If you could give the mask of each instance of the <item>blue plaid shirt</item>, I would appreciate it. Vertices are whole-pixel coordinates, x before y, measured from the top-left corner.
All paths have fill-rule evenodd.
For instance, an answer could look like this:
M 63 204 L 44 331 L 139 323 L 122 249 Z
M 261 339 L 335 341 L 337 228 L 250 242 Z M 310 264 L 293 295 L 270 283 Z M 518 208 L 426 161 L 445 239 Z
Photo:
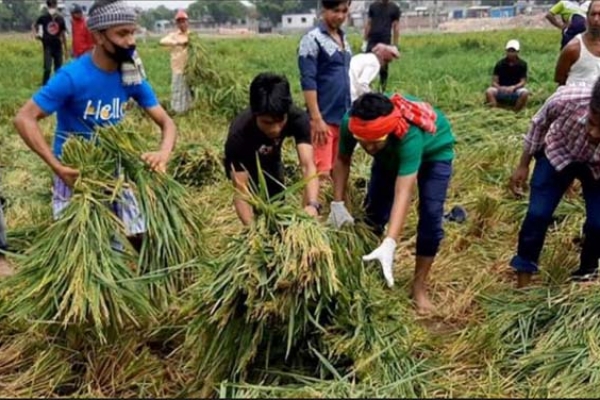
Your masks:
M 352 53 L 350 45 L 344 32 L 340 30 L 344 48 L 340 47 L 329 33 L 324 23 L 320 22 L 318 26 L 306 33 L 300 41 L 298 52 L 298 62 L 301 78 L 301 86 L 303 91 L 316 90 L 319 109 L 325 122 L 334 125 L 340 125 L 342 118 L 351 105 L 349 69 Z

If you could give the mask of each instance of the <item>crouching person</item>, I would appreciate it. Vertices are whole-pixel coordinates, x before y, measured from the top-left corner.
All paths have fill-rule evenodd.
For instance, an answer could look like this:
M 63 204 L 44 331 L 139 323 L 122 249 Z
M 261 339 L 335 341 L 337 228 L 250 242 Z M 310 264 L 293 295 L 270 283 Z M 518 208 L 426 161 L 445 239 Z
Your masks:
M 600 142 L 600 80 L 596 80 L 594 87 L 567 86 L 559 88 L 546 102 L 533 118 L 531 126 L 524 140 L 524 149 L 518 166 L 511 178 L 511 188 L 514 193 L 520 194 L 529 174 L 529 167 L 534 156 L 536 160 L 531 180 L 528 211 L 520 229 L 517 253 L 510 262 L 517 275 L 517 287 L 529 286 L 533 274 L 538 273 L 538 262 L 544 243 L 548 228 L 552 222 L 553 214 L 566 191 L 577 178 L 581 183 L 586 211 L 586 220 L 583 228 L 584 238 L 581 251 L 579 268 L 571 274 L 574 280 L 586 280 L 596 277 L 600 255 L 600 173 L 600 156 L 598 149 Z
M 289 137 L 294 137 L 300 165 L 304 179 L 308 180 L 305 190 L 303 205 L 305 211 L 312 216 L 318 216 L 322 206 L 318 203 L 319 185 L 311 141 L 311 128 L 308 114 L 294 105 L 288 80 L 282 76 L 269 73 L 261 73 L 254 78 L 250 86 L 250 106 L 235 117 L 230 126 L 228 137 L 225 144 L 225 163 L 226 173 L 233 183 L 238 192 L 234 199 L 235 210 L 242 223 L 246 225 L 251 224 L 254 218 L 254 210 L 243 198 L 248 194 L 251 181 L 258 184 L 257 156 L 266 179 L 269 198 L 279 195 L 284 189 L 284 181 L 281 149 L 284 140 Z
M 151 87 L 144 77 L 143 71 L 135 57 L 136 12 L 122 0 L 98 0 L 90 7 L 88 25 L 96 43 L 94 49 L 59 70 L 57 74 L 20 109 L 14 121 L 15 127 L 27 146 L 41 157 L 54 173 L 53 200 L 53 210 L 55 219 L 68 204 L 72 195 L 72 189 L 80 172 L 61 163 L 62 147 L 71 134 L 90 140 L 93 136 L 95 128 L 119 123 L 124 116 L 126 102 L 132 97 L 162 130 L 162 142 L 158 151 L 145 154 L 141 157 L 154 170 L 164 172 L 176 139 L 176 129 L 173 122 L 159 103 Z M 133 245 L 139 250 L 141 246 L 141 235 L 145 230 L 145 222 L 140 213 L 133 193 L 125 191 L 123 201 L 117 203 L 117 213 L 124 222 Z M 44 138 L 38 121 L 54 113 L 58 115 L 52 150 Z
M 428 297 L 426 281 L 443 236 L 444 205 L 452 172 L 452 161 L 454 157 L 454 136 L 449 122 L 442 112 L 423 102 L 396 94 L 389 98 L 381 94 L 368 93 L 358 98 L 342 122 L 339 153 L 335 166 L 334 193 L 329 222 L 338 227 L 354 221 L 347 209 L 344 202 L 354 148 L 358 142 L 365 151 L 374 158 L 365 203 L 367 223 L 380 235 L 386 234 L 381 246 L 362 259 L 366 261 L 376 260 L 380 262 L 386 282 L 390 288 L 394 283 L 393 271 L 394 255 L 398 239 L 401 235 L 412 199 L 414 187 L 418 185 L 419 197 L 419 220 L 418 225 L 415 274 L 411 293 L 418 312 L 424 314 L 434 310 Z

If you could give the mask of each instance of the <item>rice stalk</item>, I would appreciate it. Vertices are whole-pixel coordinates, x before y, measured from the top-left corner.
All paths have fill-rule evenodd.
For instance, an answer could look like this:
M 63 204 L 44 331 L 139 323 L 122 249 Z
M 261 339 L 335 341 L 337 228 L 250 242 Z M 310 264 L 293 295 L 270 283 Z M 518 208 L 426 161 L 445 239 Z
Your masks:
M 99 131 L 100 144 L 108 152 L 116 156 L 125 173 L 132 183 L 147 229 L 143 236 L 143 242 L 139 257 L 140 275 L 148 278 L 152 298 L 163 310 L 169 307 L 169 296 L 178 293 L 193 281 L 196 272 L 182 266 L 205 253 L 203 245 L 202 224 L 198 210 L 194 208 L 188 191 L 172 177 L 166 174 L 154 172 L 142 161 L 141 157 L 147 147 L 146 143 L 141 135 L 126 128 L 112 126 Z
M 111 158 L 91 143 L 78 139 L 70 139 L 64 146 L 64 162 L 80 170 L 81 175 L 73 189 L 73 197 L 58 219 L 40 233 L 22 258 L 21 267 L 16 275 L 1 284 L 14 292 L 14 297 L 3 305 L 3 313 L 38 323 L 51 323 L 66 327 L 73 324 L 91 326 L 100 338 L 105 339 L 106 329 L 116 329 L 128 325 L 140 326 L 143 319 L 152 318 L 154 313 L 144 287 L 131 281 L 134 276 L 131 266 L 131 252 L 122 223 L 109 208 L 109 204 L 118 198 L 123 182 L 114 182 L 111 177 Z M 118 253 L 110 246 L 115 239 L 125 246 L 125 251 Z

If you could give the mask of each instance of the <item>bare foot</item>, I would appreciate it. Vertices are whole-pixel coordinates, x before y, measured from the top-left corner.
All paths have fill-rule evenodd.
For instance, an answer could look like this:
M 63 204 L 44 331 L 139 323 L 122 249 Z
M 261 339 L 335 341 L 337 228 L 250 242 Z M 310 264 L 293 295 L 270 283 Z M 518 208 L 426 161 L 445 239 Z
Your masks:
M 0 256 L 0 278 L 14 275 L 14 270 L 11 264 L 4 256 Z
M 421 292 L 418 292 L 414 289 L 411 296 L 415 305 L 416 310 L 417 314 L 423 316 L 431 314 L 436 310 L 434 306 L 429 299 L 425 291 Z

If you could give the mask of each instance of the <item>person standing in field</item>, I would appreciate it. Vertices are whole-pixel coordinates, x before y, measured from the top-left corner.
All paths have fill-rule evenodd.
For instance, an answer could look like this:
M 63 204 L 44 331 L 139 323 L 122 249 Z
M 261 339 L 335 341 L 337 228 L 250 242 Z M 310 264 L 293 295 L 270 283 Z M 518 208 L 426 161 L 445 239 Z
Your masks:
M 160 104 L 146 79 L 135 52 L 136 12 L 122 0 L 97 0 L 90 9 L 88 23 L 96 44 L 92 52 L 87 53 L 63 68 L 20 109 L 13 122 L 18 133 L 31 150 L 38 154 L 54 173 L 53 202 L 54 217 L 58 218 L 63 209 L 67 206 L 72 195 L 72 188 L 79 176 L 80 172 L 61 163 L 63 145 L 70 135 L 75 135 L 88 139 L 93 137 L 95 128 L 117 124 L 124 118 L 128 99 L 133 98 L 160 128 L 162 133 L 162 141 L 158 151 L 144 154 L 141 158 L 155 171 L 164 172 L 176 140 L 176 126 Z M 139 250 L 141 246 L 141 235 L 145 230 L 145 222 L 131 191 L 124 191 L 124 198 L 116 204 L 118 216 L 123 220 L 134 247 Z M 52 149 L 45 141 L 38 121 L 57 113 L 57 123 Z
M 344 32 L 341 28 L 347 17 L 350 4 L 350 0 L 322 0 L 322 18 L 318 25 L 303 36 L 300 42 L 298 52 L 298 62 L 301 79 L 301 85 L 310 117 L 312 140 L 317 170 L 323 180 L 330 179 L 334 162 L 336 157 L 339 140 L 339 126 L 343 116 L 351 105 L 349 68 L 352 55 L 351 47 Z
M 518 165 L 511 178 L 510 186 L 513 193 L 521 196 L 526 181 L 529 175 L 529 167 L 534 157 L 536 161 L 530 183 L 529 206 L 520 230 L 517 253 L 509 262 L 517 274 L 517 287 L 529 286 L 533 274 L 537 273 L 539 269 L 538 263 L 548 228 L 552 222 L 553 215 L 565 192 L 577 178 L 581 183 L 586 212 L 586 219 L 583 229 L 584 236 L 580 256 L 579 268 L 572 273 L 572 280 L 587 280 L 596 276 L 600 254 L 600 156 L 598 149 L 600 144 L 600 79 L 592 86 L 562 86 L 549 98 L 533 118 L 528 132 L 524 139 L 524 148 Z
M 562 50 L 575 36 L 585 31 L 585 22 L 586 6 L 590 6 L 583 1 L 560 0 L 547 13 L 546 18 L 551 24 L 561 30 L 562 34 L 560 50 Z
M 192 97 L 190 89 L 186 81 L 184 73 L 187 60 L 187 46 L 189 38 L 189 31 L 188 16 L 182 9 L 176 13 L 175 19 L 178 30 L 169 34 L 160 40 L 161 46 L 169 46 L 171 53 L 171 70 L 172 74 L 171 97 L 171 108 L 176 113 L 182 113 L 188 110 L 192 103 Z
M 391 62 L 399 57 L 399 52 L 397 47 L 383 44 L 379 44 L 373 48 L 371 53 L 364 53 L 358 54 L 352 57 L 350 65 L 351 102 L 355 100 L 363 94 L 371 92 L 371 84 L 382 68 L 386 66 Z
M 87 27 L 87 23 L 81 6 L 77 4 L 73 4 L 71 11 L 71 20 L 72 42 L 72 54 L 74 58 L 78 58 L 89 51 L 94 47 L 94 43 L 93 38 Z
M 395 2 L 388 0 L 378 0 L 369 5 L 368 16 L 364 29 L 364 40 L 361 49 L 364 52 L 371 52 L 379 43 L 383 44 L 392 45 L 398 48 L 400 35 L 400 25 L 401 11 L 399 7 Z M 380 68 L 380 91 L 385 93 L 389 74 L 387 63 Z
M 318 201 L 319 184 L 314 159 L 309 116 L 306 112 L 294 106 L 289 84 L 285 77 L 269 73 L 261 73 L 254 78 L 250 86 L 250 106 L 236 117 L 231 124 L 225 146 L 225 162 L 226 174 L 232 181 L 237 192 L 234 202 L 235 209 L 240 220 L 246 225 L 251 224 L 254 218 L 252 208 L 243 198 L 248 194 L 251 183 L 258 185 L 258 173 L 257 156 L 261 168 L 265 173 L 269 198 L 273 198 L 285 190 L 281 150 L 283 142 L 288 137 L 294 138 L 303 177 L 308 182 L 305 189 L 303 207 L 308 214 L 316 217 L 322 208 Z
M 444 207 L 452 171 L 452 161 L 454 157 L 454 135 L 449 121 L 441 111 L 411 96 L 395 94 L 390 97 L 377 93 L 367 93 L 358 98 L 342 122 L 339 154 L 335 165 L 334 182 L 334 196 L 328 222 L 337 228 L 347 223 L 354 224 L 354 219 L 345 206 L 345 198 L 353 154 L 357 143 L 374 158 L 365 203 L 366 221 L 378 235 L 385 237 L 380 247 L 363 257 L 364 261 L 379 260 L 388 287 L 394 286 L 393 268 L 395 251 L 408 214 L 415 186 L 419 188 L 419 219 L 417 231 L 415 273 L 411 294 L 419 313 L 424 314 L 434 310 L 427 294 L 427 279 L 444 234 L 443 227 Z
M 55 73 L 60 69 L 63 63 L 63 58 L 68 57 L 68 53 L 66 35 L 67 30 L 65 21 L 63 17 L 59 12 L 57 8 L 57 0 L 47 0 L 47 9 L 36 21 L 32 27 L 34 36 L 42 42 L 43 48 L 44 72 L 42 86 L 47 83 L 51 75 L 53 64 Z
M 577 35 L 561 52 L 555 70 L 555 80 L 559 86 L 566 85 L 587 85 L 592 86 L 600 75 L 600 1 L 593 0 L 588 8 L 586 19 L 586 31 L 582 34 Z
M 492 107 L 497 107 L 499 103 L 513 107 L 515 113 L 521 110 L 526 106 L 529 96 L 529 92 L 525 86 L 527 82 L 528 64 L 519 57 L 520 43 L 516 40 L 509 40 L 505 46 L 506 52 L 506 56 L 502 59 L 498 61 L 494 68 L 492 80 L 492 86 L 486 90 L 486 101 Z

